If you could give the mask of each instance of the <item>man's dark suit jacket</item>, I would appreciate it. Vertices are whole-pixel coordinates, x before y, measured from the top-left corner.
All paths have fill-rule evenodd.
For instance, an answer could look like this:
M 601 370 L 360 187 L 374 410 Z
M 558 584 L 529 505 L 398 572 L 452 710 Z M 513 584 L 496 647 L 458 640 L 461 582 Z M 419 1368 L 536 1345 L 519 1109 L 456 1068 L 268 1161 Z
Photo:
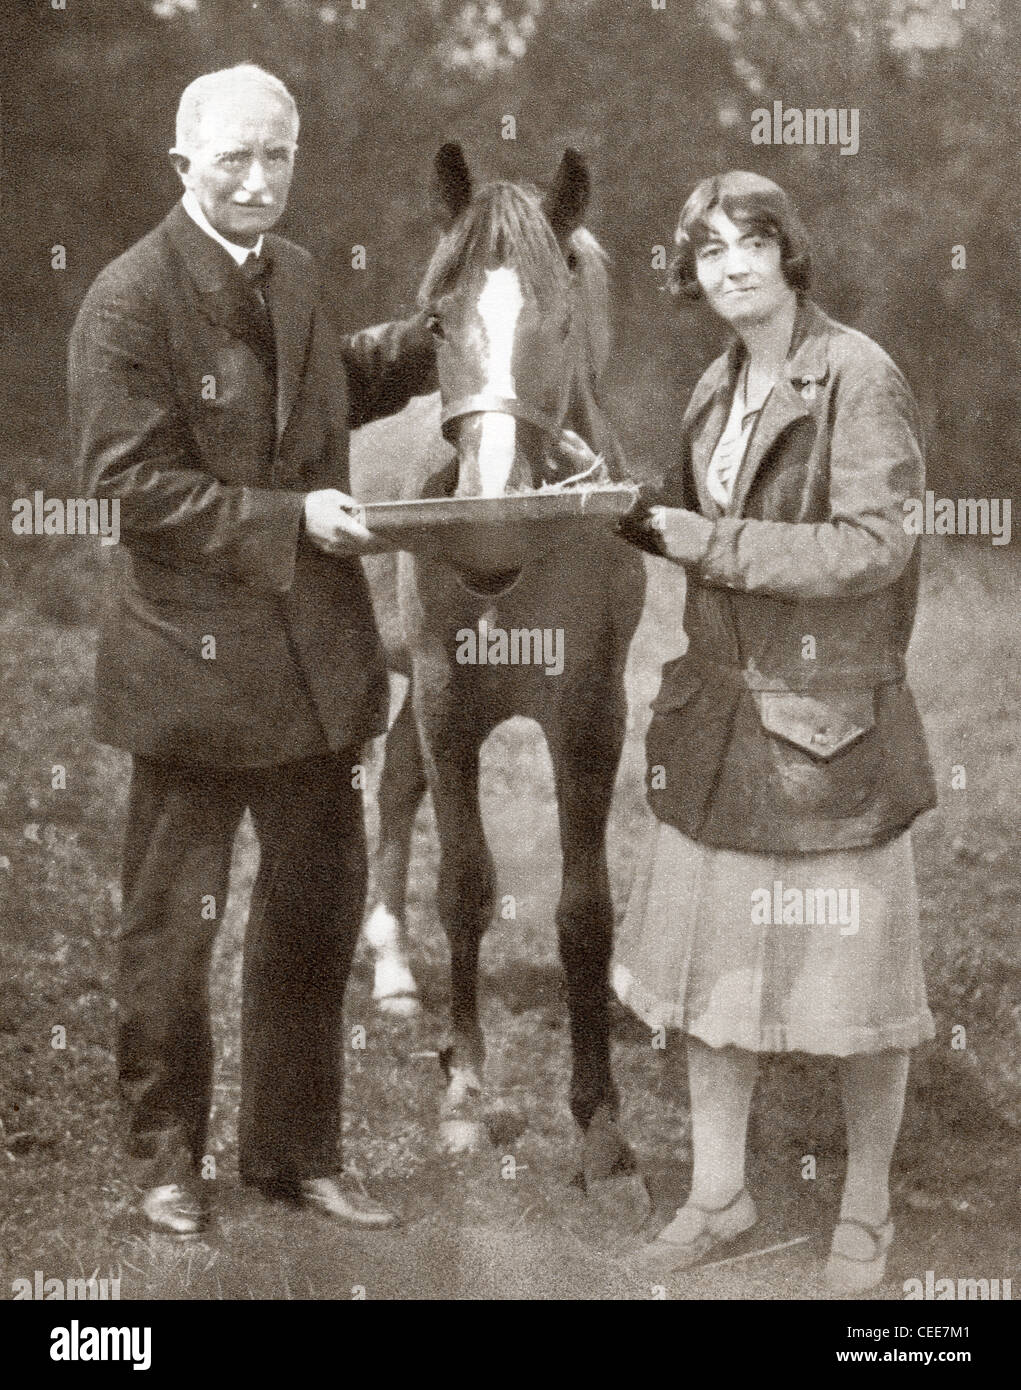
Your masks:
M 104 624 L 97 664 L 96 734 L 101 740 L 141 755 L 241 766 L 268 765 L 357 743 L 386 729 L 387 681 L 362 564 L 321 553 L 302 533 L 304 495 L 317 488 L 348 489 L 348 429 L 401 409 L 412 395 L 435 390 L 434 353 L 420 318 L 339 337 L 327 321 L 310 255 L 274 234 L 264 237 L 273 268 L 265 290 L 274 326 L 276 378 L 256 326 L 252 295 L 226 251 L 195 225 L 179 203 L 157 228 L 103 270 L 87 294 L 71 336 L 69 368 L 71 427 L 79 477 L 89 494 L 120 501 L 121 547 L 114 602 Z

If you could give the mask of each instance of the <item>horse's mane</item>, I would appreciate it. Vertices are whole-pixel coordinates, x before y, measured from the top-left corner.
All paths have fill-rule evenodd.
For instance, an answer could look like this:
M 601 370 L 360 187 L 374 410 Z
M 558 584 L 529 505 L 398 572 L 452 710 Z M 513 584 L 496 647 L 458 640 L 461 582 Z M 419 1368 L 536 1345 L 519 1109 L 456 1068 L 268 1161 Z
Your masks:
M 543 210 L 537 189 L 502 181 L 484 185 L 437 245 L 417 294 L 421 308 L 452 291 L 466 271 L 491 265 L 513 265 L 521 277 L 523 291 L 544 303 L 559 298 L 572 300 L 580 323 L 579 347 L 585 358 L 584 368 L 591 381 L 600 377 L 609 355 L 608 255 L 586 228 L 577 228 L 567 240 L 567 252 L 573 256 L 574 281 L 572 293 L 572 274 Z

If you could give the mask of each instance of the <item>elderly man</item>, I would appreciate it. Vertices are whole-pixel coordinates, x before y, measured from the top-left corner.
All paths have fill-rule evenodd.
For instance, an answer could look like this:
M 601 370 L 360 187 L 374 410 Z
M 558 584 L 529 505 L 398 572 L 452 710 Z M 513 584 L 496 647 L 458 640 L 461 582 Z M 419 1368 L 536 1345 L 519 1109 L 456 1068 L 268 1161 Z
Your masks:
M 216 926 L 224 911 L 233 840 L 246 807 L 251 811 L 261 850 L 244 945 L 239 1142 L 240 1176 L 270 1196 L 313 1204 L 344 1222 L 377 1227 L 394 1221 L 340 1166 L 342 1003 L 364 903 L 366 866 L 358 761 L 360 744 L 386 727 L 387 680 L 359 555 L 381 548 L 347 509 L 348 429 L 402 408 L 411 396 L 436 389 L 431 339 L 419 319 L 338 337 L 326 319 L 310 255 L 269 231 L 283 213 L 291 183 L 299 121 L 293 99 L 278 78 L 246 64 L 198 78 L 181 95 L 172 159 L 186 192 L 160 225 L 101 272 L 85 299 L 71 337 L 69 375 L 72 431 L 78 466 L 90 494 L 119 501 L 124 551 L 97 661 L 96 736 L 133 754 L 124 863 L 119 975 L 118 1065 L 129 1158 L 147 1219 L 154 1228 L 186 1236 L 208 1222 L 205 1150 L 213 1057 L 208 1005 L 208 968 Z

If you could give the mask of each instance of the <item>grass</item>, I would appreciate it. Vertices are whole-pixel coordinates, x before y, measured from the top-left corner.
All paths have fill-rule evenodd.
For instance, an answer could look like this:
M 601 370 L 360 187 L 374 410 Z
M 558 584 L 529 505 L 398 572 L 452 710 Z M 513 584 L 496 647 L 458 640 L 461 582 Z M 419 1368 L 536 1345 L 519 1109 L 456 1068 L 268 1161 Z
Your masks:
M 128 758 L 89 741 L 97 557 L 35 541 L 16 551 L 7 540 L 1 559 L 0 667 L 5 714 L 0 739 L 0 1287 L 39 1268 L 48 1275 L 121 1276 L 122 1297 L 222 1298 L 481 1297 L 648 1297 L 618 1260 L 634 1240 L 616 1213 L 587 1204 L 570 1185 L 576 1140 L 566 1103 L 568 1047 L 552 923 L 559 865 L 549 760 L 533 726 L 519 719 L 500 728 L 483 751 L 483 804 L 501 891 L 517 897 L 517 920 L 495 922 L 483 947 L 483 1019 L 489 1045 L 488 1082 L 494 1093 L 528 1120 L 509 1150 L 518 1174 L 509 1180 L 497 1151 L 459 1164 L 436 1156 L 433 1139 L 442 1078 L 430 1052 L 441 1034 L 446 994 L 446 952 L 432 906 L 436 843 L 428 807 L 417 822 L 410 894 L 411 931 L 426 1010 L 415 1022 L 382 1022 L 371 1007 L 368 959 L 359 955 L 348 996 L 347 1027 L 364 1024 L 368 1046 L 347 1051 L 346 1150 L 378 1194 L 404 1210 L 402 1231 L 365 1236 L 338 1231 L 313 1215 L 256 1202 L 235 1180 L 233 1141 L 237 1094 L 240 945 L 257 852 L 247 824 L 236 849 L 231 896 L 215 954 L 212 985 L 217 1031 L 217 1088 L 208 1149 L 217 1157 L 219 1222 L 214 1236 L 184 1248 L 141 1233 L 117 1165 L 111 973 Z M 1017 557 L 998 549 L 931 542 L 911 665 L 940 784 L 941 806 L 915 829 L 930 993 L 940 1035 L 917 1056 L 895 1175 L 901 1219 L 885 1297 L 896 1297 L 900 1279 L 934 1268 L 962 1276 L 1010 1276 L 1010 1231 L 1018 1196 L 1013 1165 L 1021 1113 L 1016 905 L 1021 897 L 1021 868 L 1014 854 L 1021 642 L 1014 619 Z M 760 1246 L 811 1233 L 814 1242 L 760 1262 L 690 1275 L 676 1290 L 681 1297 L 818 1297 L 817 1266 L 839 1194 L 844 1144 L 832 1069 L 826 1061 L 792 1056 L 765 1064 L 752 1126 L 752 1185 L 767 1201 Z M 690 1159 L 682 1047 L 653 1051 L 647 1030 L 620 1009 L 616 1019 L 615 1063 L 626 1116 L 660 1211 L 683 1198 Z M 610 860 L 616 902 L 623 903 L 641 804 L 642 735 L 660 663 L 680 648 L 680 579 L 658 565 L 630 662 L 631 726 L 611 824 Z M 817 1180 L 801 1179 L 801 1157 L 816 1155 Z M 950 790 L 951 768 L 965 766 L 967 789 Z M 50 785 L 57 762 L 67 767 L 67 790 Z M 966 1050 L 950 1047 L 953 1026 L 966 1029 Z

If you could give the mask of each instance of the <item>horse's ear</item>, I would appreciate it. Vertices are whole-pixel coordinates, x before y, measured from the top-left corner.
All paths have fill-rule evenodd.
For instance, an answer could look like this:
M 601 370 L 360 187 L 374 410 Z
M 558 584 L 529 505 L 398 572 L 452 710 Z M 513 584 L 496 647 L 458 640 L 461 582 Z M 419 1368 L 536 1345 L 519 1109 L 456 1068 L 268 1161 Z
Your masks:
M 434 160 L 435 188 L 441 218 L 448 226 L 468 207 L 472 197 L 472 178 L 460 144 L 449 141 L 440 148 Z
M 552 186 L 544 202 L 544 210 L 554 233 L 560 241 L 567 237 L 581 225 L 589 200 L 591 189 L 590 177 L 586 162 L 577 150 L 569 147 L 565 151 Z

